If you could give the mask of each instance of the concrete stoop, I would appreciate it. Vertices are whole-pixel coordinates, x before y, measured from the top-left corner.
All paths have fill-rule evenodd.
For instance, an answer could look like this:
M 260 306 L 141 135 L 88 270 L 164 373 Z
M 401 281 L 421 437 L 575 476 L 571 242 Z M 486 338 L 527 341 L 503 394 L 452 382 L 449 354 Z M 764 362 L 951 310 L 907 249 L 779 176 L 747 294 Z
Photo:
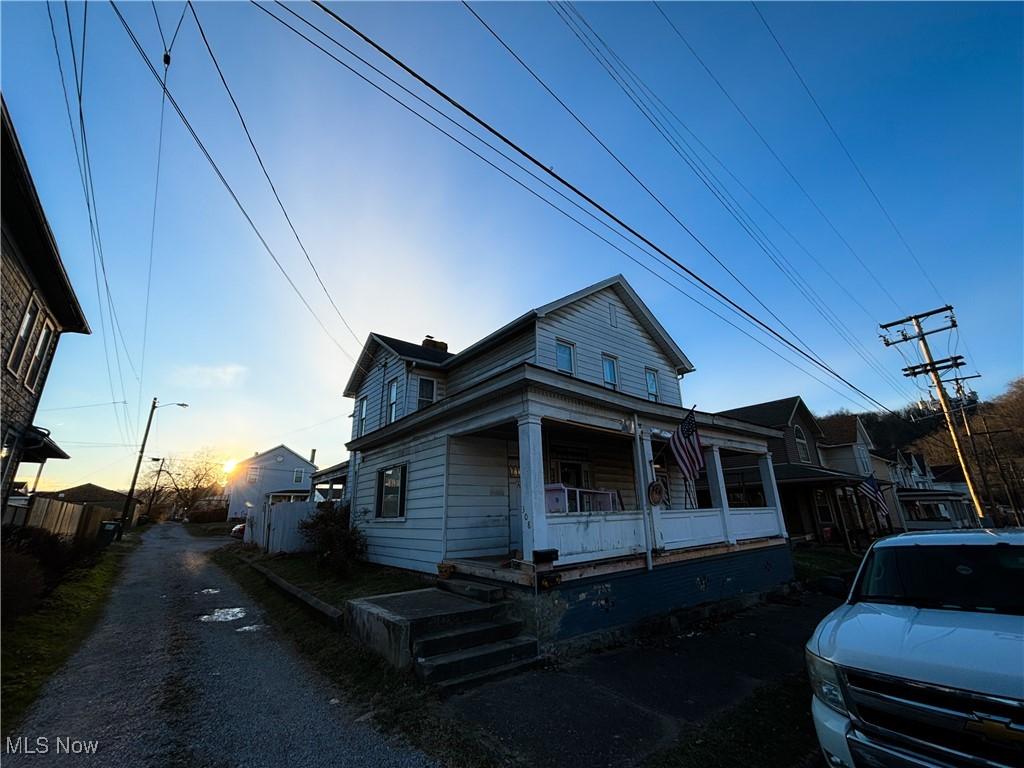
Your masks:
M 350 632 L 362 642 L 402 669 L 412 667 L 420 680 L 448 692 L 521 669 L 535 662 L 539 653 L 536 637 L 522 635 L 523 623 L 508 616 L 510 604 L 503 600 L 504 594 L 502 588 L 468 582 L 458 583 L 447 582 L 444 589 L 433 588 L 353 600 L 348 603 L 347 623 Z

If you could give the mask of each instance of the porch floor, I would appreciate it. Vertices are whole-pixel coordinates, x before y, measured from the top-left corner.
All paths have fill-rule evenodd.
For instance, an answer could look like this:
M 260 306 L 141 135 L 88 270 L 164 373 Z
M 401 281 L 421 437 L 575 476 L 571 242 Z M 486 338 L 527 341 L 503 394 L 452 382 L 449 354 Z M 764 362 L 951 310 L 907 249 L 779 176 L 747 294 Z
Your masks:
M 452 559 L 445 560 L 444 564 L 452 567 L 456 575 L 524 586 L 533 586 L 537 575 L 556 574 L 560 582 L 625 571 L 642 569 L 646 567 L 646 556 L 642 553 L 618 558 L 596 559 L 592 561 L 562 565 L 555 564 L 546 570 L 536 571 L 531 563 L 516 561 L 507 556 Z M 787 540 L 780 537 L 747 540 L 733 544 L 719 543 L 682 549 L 653 552 L 653 567 L 677 562 L 786 544 Z

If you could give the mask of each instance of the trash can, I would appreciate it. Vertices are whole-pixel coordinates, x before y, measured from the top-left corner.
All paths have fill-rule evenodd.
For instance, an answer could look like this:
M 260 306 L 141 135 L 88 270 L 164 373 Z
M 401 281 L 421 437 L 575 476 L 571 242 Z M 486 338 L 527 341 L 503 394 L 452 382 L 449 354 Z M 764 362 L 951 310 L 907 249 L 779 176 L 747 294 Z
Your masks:
M 104 548 L 114 541 L 121 526 L 120 521 L 115 520 L 101 521 L 97 536 L 97 544 L 100 549 Z

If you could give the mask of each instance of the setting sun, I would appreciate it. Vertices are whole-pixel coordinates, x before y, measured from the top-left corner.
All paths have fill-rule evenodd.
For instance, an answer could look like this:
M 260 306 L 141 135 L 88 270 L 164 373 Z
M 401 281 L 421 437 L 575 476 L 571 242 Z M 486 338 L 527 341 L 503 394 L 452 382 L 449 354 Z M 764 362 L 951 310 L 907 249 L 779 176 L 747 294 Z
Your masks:
M 229 460 L 224 463 L 223 467 L 225 474 L 230 474 L 237 465 L 237 460 Z

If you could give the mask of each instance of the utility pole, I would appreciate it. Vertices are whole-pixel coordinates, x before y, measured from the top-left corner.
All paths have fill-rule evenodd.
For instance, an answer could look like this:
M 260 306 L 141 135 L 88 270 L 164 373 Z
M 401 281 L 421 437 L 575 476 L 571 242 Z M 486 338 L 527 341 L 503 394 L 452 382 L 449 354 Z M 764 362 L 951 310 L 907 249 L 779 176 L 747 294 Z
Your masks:
M 985 513 L 971 475 L 970 469 L 964 455 L 956 429 L 949 402 L 940 374 L 943 371 L 958 368 L 964 364 L 962 356 L 956 356 L 938 361 L 934 360 L 928 343 L 927 336 L 957 327 L 952 305 L 946 306 L 923 313 L 913 315 L 879 326 L 883 331 L 898 326 L 912 325 L 914 334 L 908 334 L 904 328 L 899 329 L 900 337 L 894 340 L 883 334 L 881 338 L 886 346 L 917 340 L 924 361 L 923 365 L 913 365 L 903 369 L 906 377 L 914 377 L 927 373 L 931 378 L 944 414 L 953 446 L 960 464 L 977 517 L 980 525 Z M 949 324 L 943 327 L 925 331 L 921 321 L 929 317 L 946 313 L 949 318 Z
M 163 406 L 158 406 L 158 399 L 154 397 L 151 404 L 151 408 L 148 417 L 147 422 L 130 486 L 128 493 L 125 499 L 121 517 L 121 524 L 117 533 L 118 541 L 122 538 L 124 530 L 130 519 L 130 511 L 139 472 L 148 437 L 156 409 Z M 188 407 L 187 403 L 168 403 L 167 405 L 176 405 L 180 407 Z
M 146 515 L 148 517 L 150 516 L 155 497 L 158 490 L 158 486 L 160 477 L 165 460 L 165 457 L 161 457 L 159 461 L 158 471 L 154 483 L 147 506 Z M 154 461 L 157 459 L 150 459 Z
M 997 506 L 988 481 L 988 475 L 981 461 L 973 431 L 972 431 L 965 407 L 966 393 L 962 381 L 976 376 L 961 377 L 953 376 L 959 402 L 959 408 L 965 430 L 970 442 L 973 455 L 980 475 L 985 497 L 993 510 Z
M 992 439 L 993 434 L 1009 433 L 1011 430 L 1007 429 L 999 430 L 991 430 L 988 425 L 987 421 L 987 417 L 982 410 L 981 415 L 982 421 L 985 431 L 981 433 L 986 437 L 987 443 L 1001 481 L 1002 486 L 1008 502 L 1014 510 L 1015 514 L 1019 514 L 1020 508 L 1016 495 L 1012 492 L 999 456 Z

